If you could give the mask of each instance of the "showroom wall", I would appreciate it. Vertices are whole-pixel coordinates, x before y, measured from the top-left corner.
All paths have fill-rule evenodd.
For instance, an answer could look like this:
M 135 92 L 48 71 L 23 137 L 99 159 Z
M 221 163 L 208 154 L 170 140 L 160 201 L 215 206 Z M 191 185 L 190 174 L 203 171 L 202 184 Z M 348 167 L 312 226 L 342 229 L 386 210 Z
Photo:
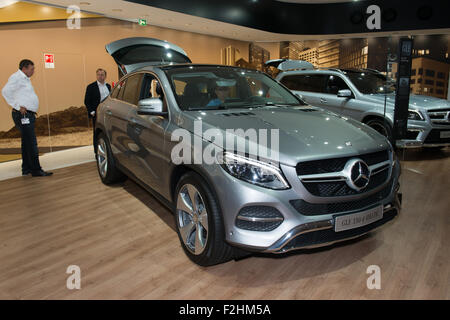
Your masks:
M 0 86 L 3 87 L 10 75 L 17 70 L 19 61 L 25 57 L 35 62 L 36 72 L 32 79 L 33 84 L 40 101 L 39 120 L 37 131 L 40 149 L 44 152 L 55 149 L 91 143 L 90 123 L 84 113 L 83 102 L 86 86 L 95 80 L 95 70 L 101 67 L 108 71 L 108 83 L 117 81 L 118 75 L 117 68 L 113 60 L 105 51 L 105 44 L 122 38 L 138 36 L 160 38 L 176 44 L 185 50 L 194 63 L 202 63 L 221 64 L 221 49 L 231 46 L 239 51 L 239 56 L 248 59 L 249 53 L 249 42 L 240 41 L 152 26 L 142 27 L 135 23 L 106 18 L 82 19 L 80 30 L 67 30 L 65 20 L 6 24 L 0 24 L 0 38 L 6 46 L 0 53 Z M 7 156 L 2 158 L 9 160 L 20 157 L 16 151 L 20 146 L 18 133 L 13 130 L 8 133 L 14 126 L 10 114 L 11 109 L 1 97 L 0 102 L 0 154 L 11 148 L 10 154 L 15 154 L 15 157 Z M 55 69 L 46 69 L 44 65 L 44 53 L 55 54 Z M 271 53 L 272 58 L 278 58 L 279 44 L 259 44 Z
M 168 40 L 183 48 L 194 63 L 233 64 L 245 67 L 261 69 L 263 62 L 268 59 L 284 58 L 306 60 L 320 68 L 371 68 L 379 70 L 395 78 L 395 63 L 388 65 L 388 57 L 397 51 L 398 37 L 314 40 L 290 42 L 254 43 L 152 26 L 140 26 L 136 23 L 106 18 L 81 19 L 81 29 L 70 30 L 66 26 L 66 20 L 10 23 L 0 23 L 0 38 L 3 44 L 0 54 L 0 87 L 3 87 L 10 75 L 17 70 L 19 61 L 25 58 L 33 60 L 36 65 L 36 72 L 32 79 L 33 84 L 40 100 L 40 108 L 36 131 L 41 153 L 77 146 L 92 144 L 91 124 L 87 116 L 83 102 L 86 86 L 95 80 L 95 72 L 98 67 L 108 71 L 108 83 L 116 82 L 118 78 L 117 66 L 105 50 L 105 44 L 126 37 L 150 37 Z M 445 90 L 448 86 L 450 59 L 450 34 L 438 35 L 416 36 L 414 52 L 416 62 L 430 69 L 427 65 L 433 62 L 436 79 L 423 79 L 423 87 L 421 77 L 412 78 L 418 83 L 410 92 L 445 98 L 449 98 Z M 11 117 L 11 108 L 0 97 L 0 162 L 20 159 L 20 134 L 14 127 Z M 55 69 L 47 69 L 44 64 L 44 53 L 55 54 Z M 434 87 L 426 88 L 427 81 L 433 81 Z

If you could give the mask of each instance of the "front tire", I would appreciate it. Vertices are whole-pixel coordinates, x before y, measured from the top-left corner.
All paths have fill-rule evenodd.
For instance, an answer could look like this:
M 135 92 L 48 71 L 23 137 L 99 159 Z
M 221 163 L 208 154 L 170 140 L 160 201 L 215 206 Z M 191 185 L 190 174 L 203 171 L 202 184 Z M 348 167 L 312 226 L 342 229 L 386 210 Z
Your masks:
M 239 249 L 232 247 L 225 242 L 225 232 L 220 207 L 216 198 L 208 185 L 202 177 L 193 172 L 189 172 L 182 177 L 178 183 L 175 192 L 176 206 L 174 216 L 178 235 L 183 248 L 187 256 L 195 263 L 202 266 L 209 266 L 226 262 L 242 254 Z
M 390 125 L 386 120 L 382 119 L 375 118 L 367 121 L 366 124 L 379 133 L 388 138 L 388 140 L 393 144 L 393 140 L 392 129 Z
M 101 179 L 104 184 L 109 185 L 120 182 L 126 181 L 126 176 L 117 168 L 115 160 L 112 154 L 111 148 L 108 140 L 106 136 L 102 133 L 97 136 L 96 145 L 96 159 L 98 172 Z

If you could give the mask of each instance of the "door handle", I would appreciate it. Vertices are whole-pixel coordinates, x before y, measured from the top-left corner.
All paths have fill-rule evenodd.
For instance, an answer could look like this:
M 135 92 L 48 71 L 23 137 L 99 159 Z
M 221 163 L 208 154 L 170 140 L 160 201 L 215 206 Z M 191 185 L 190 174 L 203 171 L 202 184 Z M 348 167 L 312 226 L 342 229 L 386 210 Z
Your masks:
M 327 100 L 323 98 L 320 98 L 320 102 L 323 103 L 327 103 Z
M 137 124 L 138 122 L 139 121 L 135 118 L 133 117 L 129 119 L 130 122 L 134 124 Z
M 105 112 L 107 115 L 112 115 L 112 111 L 108 110 Z

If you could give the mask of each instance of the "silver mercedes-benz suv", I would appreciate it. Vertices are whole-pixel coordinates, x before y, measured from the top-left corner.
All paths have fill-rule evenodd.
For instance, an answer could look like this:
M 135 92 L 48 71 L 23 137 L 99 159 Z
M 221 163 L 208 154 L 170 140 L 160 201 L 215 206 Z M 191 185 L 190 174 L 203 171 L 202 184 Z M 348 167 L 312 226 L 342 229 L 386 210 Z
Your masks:
M 311 65 L 303 61 L 287 60 L 289 61 L 274 60 L 283 71 L 275 78 L 295 93 L 299 95 L 309 104 L 329 110 L 341 115 L 351 117 L 368 125 L 392 140 L 392 133 L 395 99 L 395 85 L 380 72 L 368 69 L 316 69 Z M 438 148 L 450 146 L 450 101 L 427 96 L 410 94 L 410 99 L 407 138 L 397 141 L 396 146 L 401 147 L 431 147 Z M 294 70 L 287 70 L 283 64 L 288 64 Z M 270 65 L 275 66 L 273 61 Z
M 95 148 L 99 175 L 104 184 L 111 184 L 129 177 L 139 183 L 173 211 L 179 239 L 188 257 L 197 264 L 205 266 L 221 263 L 251 252 L 282 253 L 297 249 L 327 245 L 361 236 L 395 218 L 400 211 L 399 177 L 401 169 L 390 144 L 386 138 L 364 124 L 306 105 L 286 88 L 262 72 L 227 66 L 192 64 L 182 49 L 165 41 L 142 38 L 128 38 L 110 44 L 106 47 L 125 75 L 99 107 L 95 130 Z M 197 159 L 199 146 L 204 155 L 215 149 L 213 161 Z M 251 135 L 252 130 L 271 139 L 270 147 L 265 139 L 255 141 Z M 225 144 L 218 137 L 227 137 Z

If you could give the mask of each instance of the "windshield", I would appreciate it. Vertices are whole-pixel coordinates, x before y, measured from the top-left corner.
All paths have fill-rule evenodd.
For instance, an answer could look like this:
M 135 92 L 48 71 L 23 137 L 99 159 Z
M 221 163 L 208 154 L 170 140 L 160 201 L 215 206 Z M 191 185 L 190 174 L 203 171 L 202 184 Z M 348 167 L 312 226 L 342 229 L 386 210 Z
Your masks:
M 349 71 L 345 71 L 347 76 L 353 83 L 361 93 L 366 94 L 382 94 L 391 93 L 395 92 L 396 88 L 393 80 L 389 79 L 385 76 L 381 74 L 370 72 Z
M 178 66 L 164 68 L 175 94 L 179 107 L 183 110 L 211 110 L 237 108 L 263 107 L 272 105 L 295 106 L 304 104 L 289 91 L 265 74 L 257 71 L 221 66 Z

